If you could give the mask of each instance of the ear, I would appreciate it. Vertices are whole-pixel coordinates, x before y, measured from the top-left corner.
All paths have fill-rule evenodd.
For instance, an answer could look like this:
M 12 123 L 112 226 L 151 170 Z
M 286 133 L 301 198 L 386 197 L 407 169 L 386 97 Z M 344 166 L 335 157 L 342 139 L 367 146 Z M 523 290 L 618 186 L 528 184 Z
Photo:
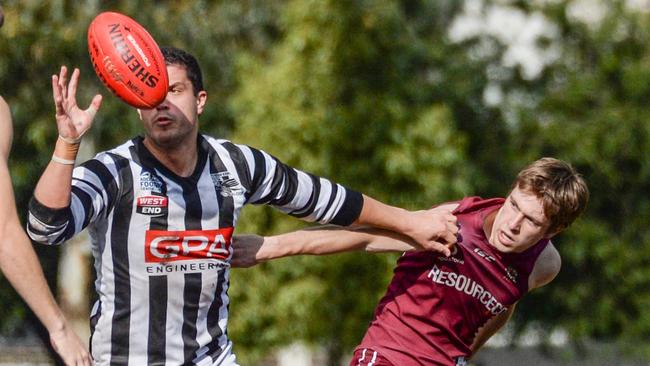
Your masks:
M 140 120 L 142 120 L 142 113 L 141 109 L 136 109 L 138 115 Z
M 196 101 L 197 105 L 197 114 L 200 115 L 203 113 L 205 105 L 207 101 L 207 92 L 203 90 L 204 91 L 200 91 L 197 95 Z

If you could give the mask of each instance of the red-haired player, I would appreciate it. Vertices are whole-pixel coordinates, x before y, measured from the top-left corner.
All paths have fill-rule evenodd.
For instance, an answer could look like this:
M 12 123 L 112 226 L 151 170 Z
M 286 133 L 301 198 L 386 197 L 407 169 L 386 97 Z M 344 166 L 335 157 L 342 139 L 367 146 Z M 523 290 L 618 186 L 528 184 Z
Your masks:
M 458 240 L 450 257 L 427 251 L 412 251 L 419 247 L 411 240 L 398 234 L 374 229 L 317 228 L 268 237 L 244 236 L 235 238 L 233 266 L 247 266 L 257 262 L 297 254 L 325 254 L 354 250 L 379 251 L 410 251 L 399 259 L 386 294 L 380 301 L 373 319 L 349 366 L 412 366 L 463 365 L 485 341 L 507 322 L 514 310 L 516 303 L 529 291 L 549 283 L 559 273 L 561 260 L 550 239 L 570 225 L 585 208 L 589 194 L 584 180 L 568 163 L 552 158 L 544 158 L 534 162 L 519 173 L 507 198 L 485 199 L 470 197 L 438 207 L 454 212 L 460 227 Z

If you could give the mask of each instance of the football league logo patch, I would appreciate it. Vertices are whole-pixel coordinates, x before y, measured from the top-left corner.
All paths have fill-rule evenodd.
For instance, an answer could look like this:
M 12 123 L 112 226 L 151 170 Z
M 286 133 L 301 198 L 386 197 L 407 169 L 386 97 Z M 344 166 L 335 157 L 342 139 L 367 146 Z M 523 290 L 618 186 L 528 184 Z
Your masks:
M 140 175 L 140 188 L 142 191 L 157 192 L 162 192 L 163 182 L 156 176 L 150 172 L 146 171 L 142 171 Z
M 225 197 L 229 197 L 241 195 L 245 194 L 245 189 L 241 185 L 228 171 L 211 174 L 211 178 L 216 190 L 220 192 L 221 196 Z

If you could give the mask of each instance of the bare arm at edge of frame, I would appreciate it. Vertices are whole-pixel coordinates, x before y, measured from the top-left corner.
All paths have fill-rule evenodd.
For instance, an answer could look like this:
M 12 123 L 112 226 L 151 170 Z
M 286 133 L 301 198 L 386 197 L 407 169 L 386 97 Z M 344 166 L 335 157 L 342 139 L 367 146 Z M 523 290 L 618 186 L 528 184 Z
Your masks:
M 29 240 L 21 227 L 16 210 L 13 190 L 7 163 L 11 145 L 12 123 L 10 112 L 6 103 L 0 96 L 0 131 L 2 138 L 0 142 L 0 198 L 0 235 L 3 239 L 0 243 L 0 268 L 5 276 L 47 329 L 53 346 L 67 365 L 91 365 L 91 358 L 86 348 L 76 334 L 72 331 L 56 303 L 52 294 L 47 284 L 39 262 Z

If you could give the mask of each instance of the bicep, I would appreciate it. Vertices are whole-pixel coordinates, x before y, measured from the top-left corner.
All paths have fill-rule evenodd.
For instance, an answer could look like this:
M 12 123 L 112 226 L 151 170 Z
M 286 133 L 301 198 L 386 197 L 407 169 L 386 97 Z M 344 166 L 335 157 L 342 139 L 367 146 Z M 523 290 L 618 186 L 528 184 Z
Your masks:
M 344 215 L 354 202 L 363 202 L 359 194 L 359 201 L 354 201 L 355 193 L 332 181 L 300 170 L 287 165 L 264 151 L 247 147 L 244 151 L 248 164 L 253 166 L 248 203 L 270 205 L 283 212 L 305 221 L 318 222 L 322 224 L 331 223 L 343 225 L 348 225 L 353 220 L 337 219 L 341 217 L 348 218 Z

